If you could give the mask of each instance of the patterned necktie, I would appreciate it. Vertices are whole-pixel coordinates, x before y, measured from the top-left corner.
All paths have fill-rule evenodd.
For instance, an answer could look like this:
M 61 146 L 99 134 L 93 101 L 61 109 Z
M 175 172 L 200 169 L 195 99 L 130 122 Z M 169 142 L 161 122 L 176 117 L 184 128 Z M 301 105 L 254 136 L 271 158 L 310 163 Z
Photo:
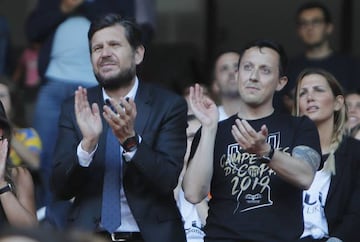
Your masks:
M 111 128 L 108 128 L 107 135 L 106 151 L 105 160 L 105 168 L 103 190 L 102 212 L 101 221 L 102 227 L 109 232 L 112 233 L 120 226 L 121 222 L 120 197 L 121 168 L 121 163 L 122 161 L 120 151 L 120 145 L 117 139 L 112 132 Z

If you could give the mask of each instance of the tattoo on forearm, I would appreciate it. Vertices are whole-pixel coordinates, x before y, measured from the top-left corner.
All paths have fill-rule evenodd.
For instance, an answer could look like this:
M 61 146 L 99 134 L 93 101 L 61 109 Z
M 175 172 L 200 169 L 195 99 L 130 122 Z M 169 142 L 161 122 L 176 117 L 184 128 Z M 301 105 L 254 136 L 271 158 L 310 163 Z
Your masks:
M 313 149 L 307 146 L 302 145 L 300 146 L 295 146 L 292 152 L 292 156 L 299 159 L 304 160 L 308 163 L 309 163 L 311 167 L 312 167 L 314 172 L 318 169 L 320 164 L 321 158 L 319 153 L 318 153 Z

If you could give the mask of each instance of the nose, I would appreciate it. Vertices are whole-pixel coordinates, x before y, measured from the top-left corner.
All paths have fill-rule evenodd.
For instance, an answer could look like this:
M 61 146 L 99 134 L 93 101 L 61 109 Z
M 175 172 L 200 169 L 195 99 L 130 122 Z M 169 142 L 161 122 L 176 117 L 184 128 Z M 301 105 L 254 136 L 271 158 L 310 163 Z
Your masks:
M 107 57 L 111 55 L 111 53 L 110 48 L 106 47 L 105 46 L 102 50 L 101 55 L 101 57 Z
M 312 92 L 311 91 L 307 93 L 306 97 L 308 102 L 312 101 L 313 100 L 314 100 L 313 96 L 314 96 Z
M 253 81 L 257 81 L 258 79 L 258 72 L 255 68 L 250 74 L 249 80 Z

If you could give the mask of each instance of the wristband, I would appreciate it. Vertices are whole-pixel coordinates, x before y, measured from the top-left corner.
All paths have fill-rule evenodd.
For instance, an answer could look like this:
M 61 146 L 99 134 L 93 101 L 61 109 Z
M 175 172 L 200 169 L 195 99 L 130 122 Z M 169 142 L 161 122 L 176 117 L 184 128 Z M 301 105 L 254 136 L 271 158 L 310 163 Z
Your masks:
M 12 191 L 12 187 L 11 184 L 8 183 L 7 185 L 1 188 L 0 189 L 0 195 L 6 192 L 11 191 Z

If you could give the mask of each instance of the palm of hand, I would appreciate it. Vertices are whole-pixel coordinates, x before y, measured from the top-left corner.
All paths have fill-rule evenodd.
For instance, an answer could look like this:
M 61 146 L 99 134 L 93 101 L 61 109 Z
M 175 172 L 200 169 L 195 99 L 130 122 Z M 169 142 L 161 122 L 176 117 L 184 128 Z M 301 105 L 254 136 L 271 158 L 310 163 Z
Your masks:
M 80 110 L 76 113 L 77 122 L 80 129 L 82 133 L 83 137 L 97 137 L 101 134 L 102 130 L 102 123 L 101 118 L 99 112 L 95 110 L 91 110 L 89 106 L 87 108 Z

